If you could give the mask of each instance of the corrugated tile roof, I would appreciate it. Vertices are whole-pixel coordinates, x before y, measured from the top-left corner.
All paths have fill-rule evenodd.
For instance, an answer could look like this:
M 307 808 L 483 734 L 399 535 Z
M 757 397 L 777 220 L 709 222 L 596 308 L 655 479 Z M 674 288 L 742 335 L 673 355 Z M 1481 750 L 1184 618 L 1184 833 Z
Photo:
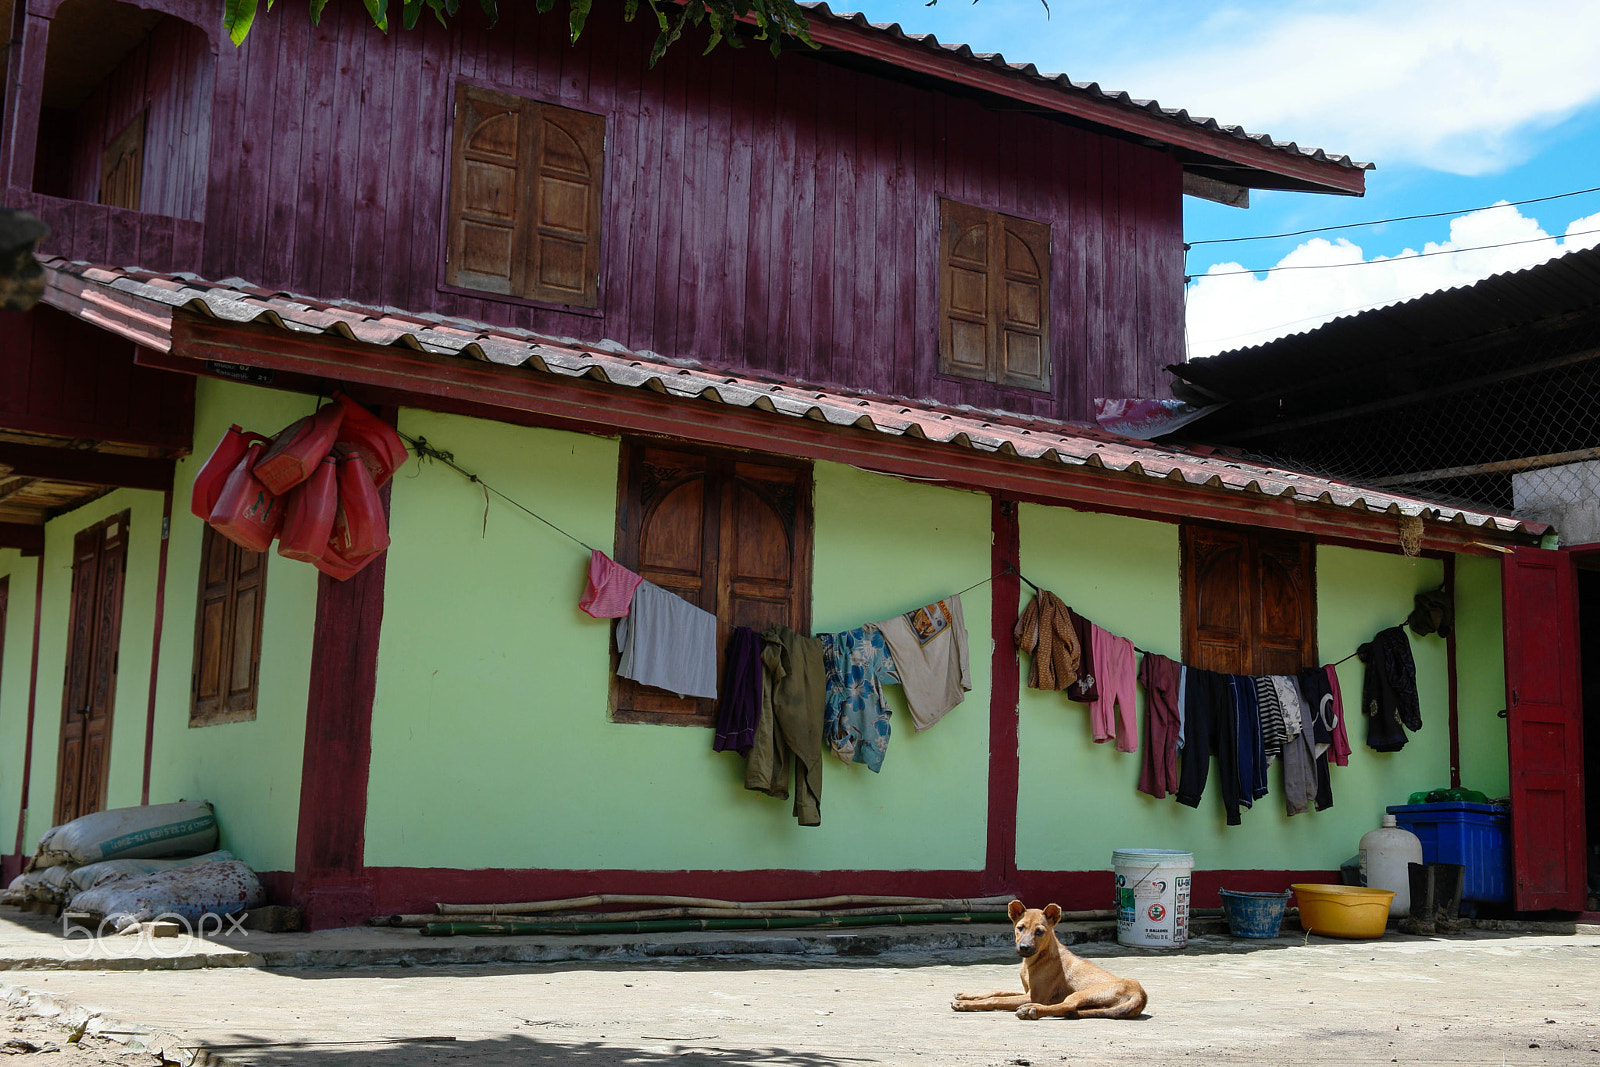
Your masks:
M 603 383 L 866 431 L 1053 464 L 1064 468 L 1085 467 L 1148 479 L 1321 504 L 1370 513 L 1413 516 L 1505 534 L 1537 535 L 1548 527 L 1511 517 L 1449 507 L 1341 481 L 1195 449 L 1164 447 L 1078 424 L 975 409 L 952 408 L 731 373 L 606 342 L 593 344 L 475 321 L 315 299 L 261 288 L 236 278 L 214 283 L 190 274 L 161 274 L 133 268 L 117 269 L 50 258 L 43 261 L 54 292 L 63 274 L 154 304 L 239 324 L 262 323 L 290 333 L 327 334 L 372 345 L 388 345 Z
M 1105 90 L 1096 82 L 1074 81 L 1064 74 L 1042 73 L 1033 63 L 1011 62 L 999 53 L 977 53 L 965 44 L 940 42 L 933 34 L 906 33 L 898 23 L 873 23 L 860 12 L 836 11 L 820 0 L 801 0 L 800 5 L 814 16 L 872 31 L 897 41 L 913 43 L 932 51 L 982 63 L 1074 95 L 1088 98 L 1097 103 L 1136 109 L 1177 125 L 1197 128 L 1255 144 L 1264 148 L 1356 170 L 1372 170 L 1375 164 L 1355 161 L 1347 155 L 1329 153 L 1319 148 L 1306 148 L 1292 141 L 1277 140 L 1266 134 L 1253 134 L 1236 125 L 1224 125 L 1213 118 L 1191 115 L 1186 109 L 1163 107 L 1156 100 L 1138 99 L 1123 91 Z

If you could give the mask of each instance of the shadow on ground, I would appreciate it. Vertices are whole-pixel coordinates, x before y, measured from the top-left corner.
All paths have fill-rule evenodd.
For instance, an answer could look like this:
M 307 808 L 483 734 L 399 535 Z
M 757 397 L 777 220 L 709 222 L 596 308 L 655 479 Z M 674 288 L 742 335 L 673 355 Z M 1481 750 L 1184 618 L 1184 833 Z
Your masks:
M 385 1045 L 335 1041 L 277 1042 L 240 1036 L 235 1042 L 201 1045 L 204 1051 L 229 1065 L 319 1067 L 359 1063 L 366 1067 L 424 1067 L 466 1061 L 477 1067 L 492 1067 L 499 1064 L 540 1067 L 593 1064 L 598 1065 L 715 1065 L 730 1067 L 822 1067 L 871 1062 L 863 1058 L 816 1054 L 779 1047 L 746 1047 L 718 1044 L 713 1036 L 691 1040 L 663 1038 L 659 1044 L 631 1046 L 594 1041 L 561 1042 L 528 1035 L 453 1040 L 442 1036 L 399 1040 Z

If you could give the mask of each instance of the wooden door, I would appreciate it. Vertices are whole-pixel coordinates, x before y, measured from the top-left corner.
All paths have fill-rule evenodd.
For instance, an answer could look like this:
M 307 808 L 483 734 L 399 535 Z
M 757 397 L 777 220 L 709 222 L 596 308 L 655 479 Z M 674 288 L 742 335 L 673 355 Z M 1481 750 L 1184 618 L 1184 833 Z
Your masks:
M 1573 557 L 1562 551 L 1520 548 L 1502 561 L 1503 603 L 1515 906 L 1520 911 L 1585 909 L 1585 849 L 1581 678 L 1579 673 L 1577 591 Z
M 80 531 L 75 538 L 68 644 L 58 764 L 57 789 L 53 822 L 56 826 L 105 807 L 125 571 L 128 511 Z

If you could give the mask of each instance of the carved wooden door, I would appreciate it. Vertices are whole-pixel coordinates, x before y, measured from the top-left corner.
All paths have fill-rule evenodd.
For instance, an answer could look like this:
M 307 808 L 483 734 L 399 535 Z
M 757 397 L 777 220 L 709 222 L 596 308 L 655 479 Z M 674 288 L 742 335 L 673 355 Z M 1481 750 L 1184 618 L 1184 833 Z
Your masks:
M 125 511 L 79 532 L 75 538 L 69 631 L 53 824 L 58 825 L 105 807 L 125 571 L 129 512 Z

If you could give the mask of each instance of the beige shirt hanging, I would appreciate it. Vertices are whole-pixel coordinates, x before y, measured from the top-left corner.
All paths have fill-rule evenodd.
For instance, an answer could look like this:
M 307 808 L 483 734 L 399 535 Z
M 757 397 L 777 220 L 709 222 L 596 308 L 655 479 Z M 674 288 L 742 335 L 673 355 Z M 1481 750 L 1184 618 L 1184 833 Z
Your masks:
M 876 624 L 893 656 L 916 729 L 920 731 L 932 726 L 964 699 L 964 693 L 971 690 L 967 633 L 958 594 Z

